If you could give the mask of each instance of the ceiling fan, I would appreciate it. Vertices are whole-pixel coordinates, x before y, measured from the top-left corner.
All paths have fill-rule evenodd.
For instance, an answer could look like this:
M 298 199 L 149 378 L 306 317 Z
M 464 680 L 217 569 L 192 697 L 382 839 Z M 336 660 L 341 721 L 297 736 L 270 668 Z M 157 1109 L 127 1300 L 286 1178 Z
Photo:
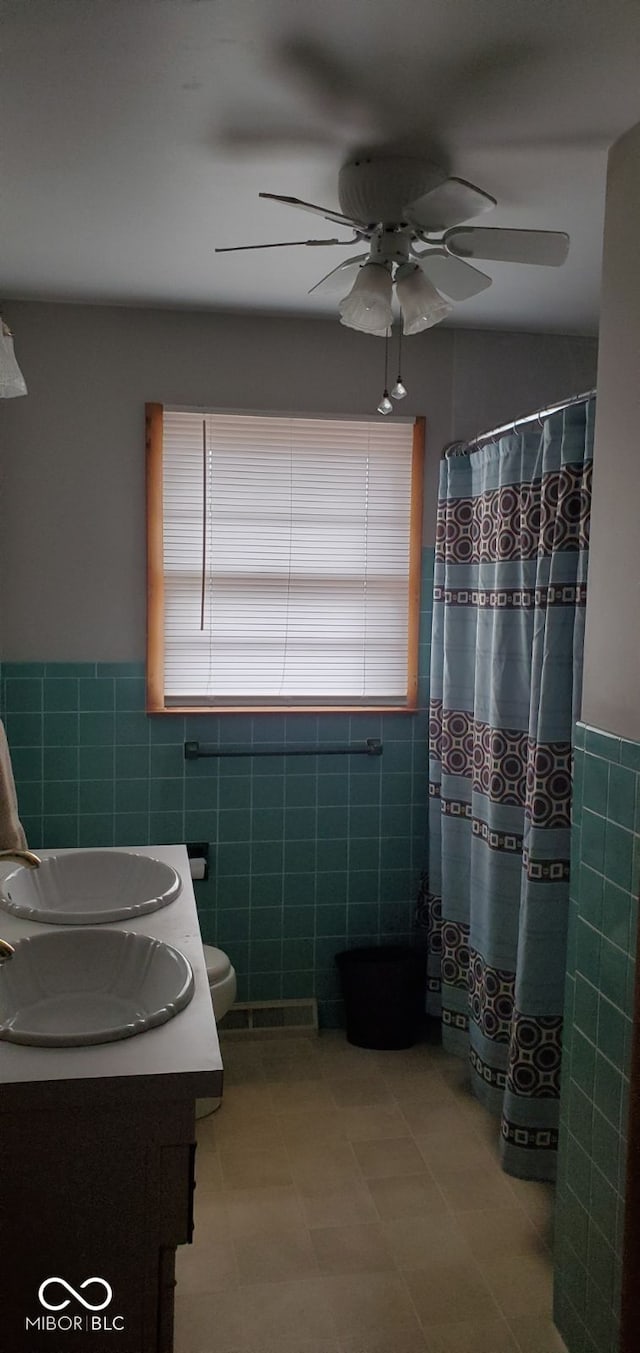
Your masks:
M 560 266 L 568 256 L 569 236 L 563 232 L 480 227 L 464 224 L 498 205 L 491 195 L 462 178 L 447 175 L 444 170 L 423 156 L 391 155 L 385 150 L 352 156 L 341 168 L 338 186 L 339 212 L 292 197 L 262 192 L 258 196 L 315 214 L 353 231 L 352 239 L 311 239 L 216 248 L 217 253 L 266 248 L 367 245 L 367 250 L 343 261 L 312 286 L 311 292 L 351 283 L 351 288 L 339 303 L 341 323 L 361 331 L 386 337 L 393 319 L 392 300 L 394 283 L 403 319 L 403 333 L 412 335 L 444 319 L 454 303 L 466 300 L 491 286 L 492 278 L 475 266 L 475 260 Z

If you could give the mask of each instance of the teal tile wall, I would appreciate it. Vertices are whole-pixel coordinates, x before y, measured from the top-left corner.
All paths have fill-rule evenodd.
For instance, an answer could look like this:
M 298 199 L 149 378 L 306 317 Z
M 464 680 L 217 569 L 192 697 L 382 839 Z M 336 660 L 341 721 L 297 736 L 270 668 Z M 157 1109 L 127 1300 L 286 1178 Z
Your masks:
M 559 1166 L 556 1206 L 555 1319 L 570 1353 L 617 1353 L 621 1274 L 630 1053 L 640 878 L 640 746 L 578 724 L 576 730 L 570 917 L 564 1039 Z
M 239 974 L 239 1000 L 318 996 L 323 1024 L 339 1024 L 341 1012 L 333 955 L 343 947 L 410 939 L 418 878 L 424 859 L 427 807 L 427 716 L 434 551 L 424 550 L 420 650 L 420 710 L 415 714 L 234 715 L 146 716 L 144 666 L 139 663 L 3 663 L 2 701 L 23 823 L 32 848 L 210 842 L 210 877 L 195 886 L 203 938 L 227 950 Z M 328 742 L 382 738 L 383 757 L 316 755 L 290 757 L 265 755 L 238 759 L 184 760 L 184 740 L 250 744 L 263 750 L 286 741 Z

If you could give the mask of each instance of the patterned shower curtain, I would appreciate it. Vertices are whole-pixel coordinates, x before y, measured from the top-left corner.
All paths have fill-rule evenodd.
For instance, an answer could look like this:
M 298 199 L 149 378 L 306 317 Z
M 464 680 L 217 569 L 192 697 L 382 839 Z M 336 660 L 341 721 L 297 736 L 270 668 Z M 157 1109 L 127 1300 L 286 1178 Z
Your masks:
M 444 1047 L 470 1058 L 472 1084 L 477 1097 L 500 1116 L 503 1168 L 524 1178 L 551 1179 L 555 1173 L 569 885 L 572 731 L 580 706 L 595 401 L 589 398 L 466 455 L 452 454 L 442 462 L 436 545 L 429 746 L 429 852 L 418 919 L 429 937 L 427 1012 L 441 1015 Z

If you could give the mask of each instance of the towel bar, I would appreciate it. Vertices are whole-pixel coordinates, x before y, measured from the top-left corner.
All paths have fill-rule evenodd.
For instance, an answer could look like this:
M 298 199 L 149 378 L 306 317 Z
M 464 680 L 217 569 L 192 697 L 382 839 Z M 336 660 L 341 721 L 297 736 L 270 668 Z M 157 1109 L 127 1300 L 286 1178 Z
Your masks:
M 238 757 L 317 755 L 357 755 L 380 756 L 383 751 L 383 745 L 380 739 L 370 738 L 364 742 L 348 744 L 255 744 L 244 746 L 224 746 L 202 745 L 197 741 L 187 741 L 184 745 L 184 759 Z

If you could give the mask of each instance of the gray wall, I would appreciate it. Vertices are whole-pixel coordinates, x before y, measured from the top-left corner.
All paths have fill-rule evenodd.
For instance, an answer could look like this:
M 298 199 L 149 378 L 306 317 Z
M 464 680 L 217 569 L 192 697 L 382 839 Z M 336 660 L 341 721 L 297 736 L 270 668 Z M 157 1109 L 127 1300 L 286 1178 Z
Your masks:
M 245 409 L 371 415 L 382 391 L 383 344 L 344 328 L 335 319 L 307 320 L 188 312 L 12 302 L 5 307 L 29 390 L 28 397 L 2 402 L 0 409 L 0 589 L 4 613 L 1 655 L 5 660 L 137 660 L 145 655 L 145 572 L 143 412 L 145 401 Z M 403 375 L 410 394 L 397 412 L 427 417 L 427 464 L 425 545 L 433 542 L 438 463 L 443 444 L 454 438 L 463 438 L 595 384 L 596 340 L 553 336 L 437 328 L 404 343 Z
M 629 739 L 640 740 L 640 276 L 638 238 L 640 211 L 640 124 L 614 145 L 609 157 L 605 225 L 597 415 L 595 433 L 594 484 L 582 718 L 587 723 Z

